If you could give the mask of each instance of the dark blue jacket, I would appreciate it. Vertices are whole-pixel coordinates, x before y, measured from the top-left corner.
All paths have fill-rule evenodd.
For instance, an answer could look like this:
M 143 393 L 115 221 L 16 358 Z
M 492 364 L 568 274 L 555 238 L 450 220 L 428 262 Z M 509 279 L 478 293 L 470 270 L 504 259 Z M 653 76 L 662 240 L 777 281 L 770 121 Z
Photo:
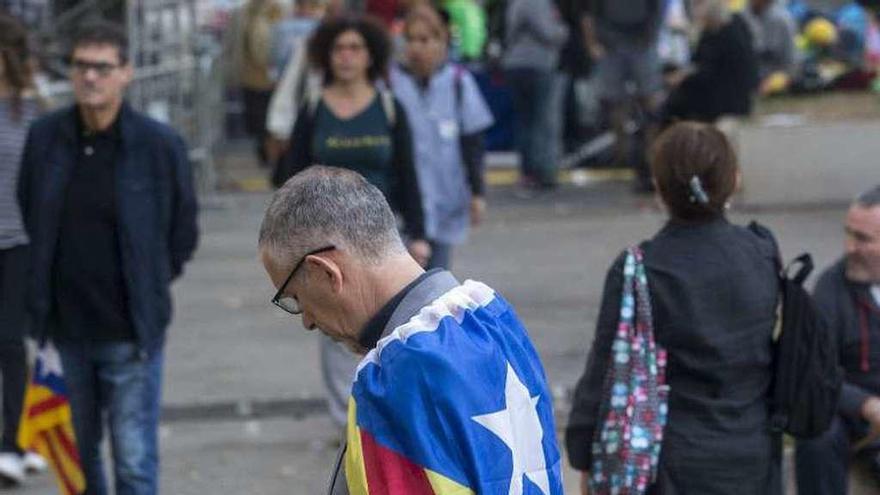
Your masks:
M 143 115 L 124 104 L 119 117 L 122 142 L 116 180 L 120 251 L 124 281 L 128 292 L 130 316 L 142 355 L 148 355 L 161 350 L 172 311 L 169 287 L 172 280 L 181 274 L 185 262 L 190 259 L 197 245 L 197 207 L 191 167 L 183 139 L 169 127 Z M 45 337 L 53 298 L 52 277 L 65 195 L 77 157 L 77 108 L 68 107 L 49 114 L 33 123 L 29 131 L 23 154 L 19 190 L 19 195 L 26 227 L 31 240 L 31 259 L 27 290 L 35 337 Z
M 853 422 L 863 421 L 861 409 L 868 397 L 880 395 L 880 318 L 880 306 L 874 300 L 871 294 L 869 285 L 850 281 L 846 276 L 846 260 L 844 256 L 822 274 L 815 287 L 814 298 L 817 305 L 837 339 L 840 363 L 844 370 L 845 376 L 839 404 L 839 412 Z

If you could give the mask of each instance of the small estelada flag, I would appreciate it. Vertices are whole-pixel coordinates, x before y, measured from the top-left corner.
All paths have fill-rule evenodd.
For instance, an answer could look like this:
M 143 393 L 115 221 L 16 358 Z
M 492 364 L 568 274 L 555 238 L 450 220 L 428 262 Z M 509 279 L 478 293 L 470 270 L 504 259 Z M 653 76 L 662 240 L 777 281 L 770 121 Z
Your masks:
M 86 485 L 72 422 L 72 414 L 67 394 L 60 357 L 55 347 L 48 341 L 39 348 L 29 382 L 27 386 L 17 440 L 20 447 L 25 450 L 34 450 L 47 459 L 55 473 L 59 490 L 62 495 L 79 495 L 83 493 Z

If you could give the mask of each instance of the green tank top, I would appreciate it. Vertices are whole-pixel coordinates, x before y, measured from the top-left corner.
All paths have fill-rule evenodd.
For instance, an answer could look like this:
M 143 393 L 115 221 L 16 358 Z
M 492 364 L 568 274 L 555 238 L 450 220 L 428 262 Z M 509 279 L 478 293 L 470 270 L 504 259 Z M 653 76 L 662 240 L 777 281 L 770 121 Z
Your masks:
M 392 160 L 393 156 L 391 130 L 381 103 L 379 93 L 363 111 L 348 119 L 340 119 L 321 101 L 316 109 L 314 130 L 312 141 L 312 155 L 316 164 L 345 168 L 359 173 L 371 183 L 380 189 L 388 199 L 394 175 Z

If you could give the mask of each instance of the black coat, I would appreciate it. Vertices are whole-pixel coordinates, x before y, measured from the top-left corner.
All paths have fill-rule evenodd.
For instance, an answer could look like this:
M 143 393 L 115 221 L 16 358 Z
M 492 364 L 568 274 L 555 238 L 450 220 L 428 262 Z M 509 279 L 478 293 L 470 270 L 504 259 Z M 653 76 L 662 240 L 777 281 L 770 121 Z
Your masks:
M 122 138 L 120 162 L 116 168 L 117 202 L 122 269 L 129 302 L 130 317 L 141 353 L 152 354 L 161 350 L 172 312 L 170 282 L 182 273 L 184 265 L 193 255 L 198 240 L 197 207 L 192 171 L 184 141 L 174 130 L 136 111 L 126 104 L 120 109 L 119 122 Z M 46 335 L 48 316 L 53 307 L 51 282 L 65 194 L 78 153 L 76 130 L 77 108 L 72 106 L 46 115 L 31 125 L 24 149 L 19 186 L 19 197 L 27 230 L 31 240 L 31 258 L 28 281 L 28 302 L 37 338 Z
M 747 115 L 751 113 L 753 97 L 758 85 L 758 60 L 754 50 L 751 31 L 745 21 L 738 15 L 734 15 L 729 22 L 717 31 L 705 31 L 700 38 L 692 59 L 696 71 L 686 78 L 670 95 L 665 111 L 667 120 L 687 119 L 711 122 L 724 115 Z
M 779 287 L 774 266 L 775 242 L 721 219 L 695 225 L 671 222 L 643 246 L 657 342 L 668 351 L 669 415 L 662 448 L 658 480 L 653 494 L 730 494 L 781 495 L 781 445 L 779 435 L 769 433 L 767 397 L 772 375 L 771 342 Z M 619 257 L 608 272 L 595 337 L 584 374 L 578 382 L 566 437 L 571 466 L 579 470 L 591 470 L 591 444 L 599 418 L 599 404 L 619 316 L 624 255 Z
M 840 413 L 852 421 L 862 420 L 861 408 L 867 397 L 880 395 L 880 309 L 870 293 L 867 285 L 848 281 L 845 276 L 845 259 L 841 260 L 824 272 L 817 283 L 814 296 L 818 307 L 837 339 L 840 362 L 845 374 L 839 405 Z

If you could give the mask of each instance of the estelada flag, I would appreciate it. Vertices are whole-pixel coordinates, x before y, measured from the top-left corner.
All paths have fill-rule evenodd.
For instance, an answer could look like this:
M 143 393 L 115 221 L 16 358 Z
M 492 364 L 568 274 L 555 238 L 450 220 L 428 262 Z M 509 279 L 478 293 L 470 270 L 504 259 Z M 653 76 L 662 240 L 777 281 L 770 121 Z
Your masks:
M 86 485 L 72 423 L 72 413 L 68 400 L 59 353 L 49 341 L 39 348 L 29 382 L 27 386 L 17 440 L 20 447 L 26 450 L 34 450 L 44 457 L 53 468 L 60 493 L 64 495 L 79 495 L 83 493 Z
M 541 362 L 525 330 L 510 305 L 492 289 L 480 282 L 468 281 L 442 295 L 382 340 L 360 363 L 352 390 L 349 412 L 345 470 L 347 486 L 352 495 L 409 495 L 528 494 L 561 495 L 563 491 L 560 454 L 556 439 L 551 398 Z

